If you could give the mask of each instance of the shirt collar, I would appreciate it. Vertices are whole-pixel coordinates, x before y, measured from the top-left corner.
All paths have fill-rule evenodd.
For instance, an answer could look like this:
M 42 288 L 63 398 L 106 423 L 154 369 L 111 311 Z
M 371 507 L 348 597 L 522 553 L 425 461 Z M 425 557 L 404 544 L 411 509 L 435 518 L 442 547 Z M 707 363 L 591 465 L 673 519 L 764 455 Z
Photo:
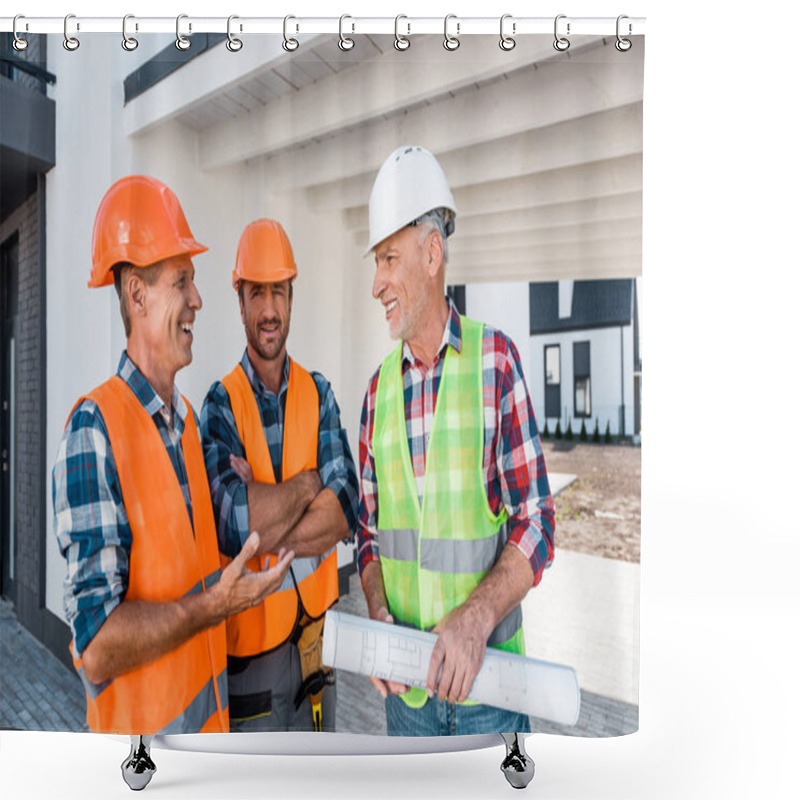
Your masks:
M 250 383 L 255 392 L 265 397 L 276 396 L 272 392 L 268 390 L 257 374 L 248 356 L 247 348 L 246 347 L 243 356 L 241 360 L 241 364 Z M 288 383 L 290 366 L 290 358 L 287 353 L 284 363 L 283 373 L 278 394 L 278 398 L 285 393 L 288 387 Z
M 131 389 L 139 401 L 151 417 L 161 414 L 165 421 L 169 423 L 169 410 L 161 398 L 135 364 L 124 350 L 118 366 L 117 374 Z M 173 415 L 172 427 L 180 434 L 183 430 L 188 409 L 186 404 L 176 385 L 173 385 L 171 404 Z
M 460 315 L 455 305 L 450 297 L 446 296 L 449 309 L 449 315 L 443 333 L 442 340 L 438 349 L 436 357 L 437 360 L 443 356 L 445 350 L 448 345 L 460 354 L 462 344 Z M 414 364 L 416 360 L 407 341 L 404 340 L 402 353 L 404 362 Z

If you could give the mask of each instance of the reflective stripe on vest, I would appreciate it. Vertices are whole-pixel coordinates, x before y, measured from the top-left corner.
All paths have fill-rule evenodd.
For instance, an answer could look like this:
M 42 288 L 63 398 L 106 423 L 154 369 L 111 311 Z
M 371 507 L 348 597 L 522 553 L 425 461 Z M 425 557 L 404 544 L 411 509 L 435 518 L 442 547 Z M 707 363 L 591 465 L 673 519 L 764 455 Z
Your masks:
M 477 571 L 487 572 L 496 562 L 507 539 L 505 531 L 502 527 L 496 534 L 481 539 L 471 540 L 446 540 L 424 539 L 420 542 L 419 531 L 413 529 L 378 531 L 378 543 L 381 556 L 400 561 L 419 561 L 419 566 L 424 569 L 445 573 L 473 573 Z
M 495 516 L 490 508 L 483 476 L 484 424 L 482 339 L 484 325 L 462 317 L 462 352 L 447 348 L 427 450 L 423 495 L 421 507 L 409 452 L 402 372 L 402 343 L 384 360 L 379 373 L 372 445 L 378 486 L 378 542 L 388 607 L 395 619 L 420 629 L 430 629 L 454 608 L 463 603 L 496 562 L 507 541 L 506 510 Z M 524 653 L 522 614 L 518 605 L 491 633 L 489 645 L 513 652 Z M 412 707 L 422 707 L 428 697 L 424 689 L 412 689 L 402 697 Z
M 291 638 L 304 612 L 311 618 L 319 618 L 338 598 L 338 580 L 336 547 L 319 556 L 295 558 L 279 591 L 267 596 L 262 604 L 228 619 L 227 626 L 227 653 L 236 656 L 251 656 L 274 649 Z M 287 480 L 306 470 L 317 469 L 319 418 L 319 394 L 312 375 L 290 359 L 289 379 L 287 391 L 282 452 L 282 479 Z M 240 363 L 221 381 L 229 397 L 238 432 L 255 481 L 276 484 L 270 455 L 261 417 L 253 390 Z M 256 572 L 277 560 L 274 553 L 252 559 L 247 566 Z M 222 553 L 220 557 L 223 566 L 230 560 Z
M 127 384 L 116 375 L 86 396 L 98 405 L 106 427 L 117 468 L 123 500 L 132 532 L 128 585 L 124 601 L 168 602 L 209 589 L 220 577 L 214 517 L 199 437 L 190 405 L 181 441 L 194 518 L 193 527 L 178 479 L 155 423 Z M 126 734 L 154 734 L 162 732 L 224 732 L 228 730 L 225 630 L 222 624 L 197 635 L 155 660 L 96 687 L 87 681 L 80 658 L 72 657 L 87 690 L 87 722 L 92 731 Z

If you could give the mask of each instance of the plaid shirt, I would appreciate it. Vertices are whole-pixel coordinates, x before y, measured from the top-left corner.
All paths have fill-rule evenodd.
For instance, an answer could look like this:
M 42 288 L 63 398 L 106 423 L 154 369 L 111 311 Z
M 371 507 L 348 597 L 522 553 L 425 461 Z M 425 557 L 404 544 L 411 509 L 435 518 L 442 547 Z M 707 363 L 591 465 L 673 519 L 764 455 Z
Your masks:
M 484 417 L 485 421 L 483 471 L 489 505 L 496 515 L 503 505 L 508 512 L 508 541 L 518 547 L 529 559 L 534 575 L 534 586 L 540 581 L 544 568 L 552 562 L 554 548 L 554 511 L 538 431 L 516 348 L 511 340 L 498 330 L 485 325 L 483 338 Z M 424 489 L 426 454 L 447 347 L 461 352 L 461 321 L 455 306 L 449 300 L 450 313 L 437 356 L 429 369 L 414 357 L 407 342 L 403 342 L 402 370 L 408 443 L 420 504 Z M 379 508 L 378 488 L 372 444 L 379 368 L 371 377 L 362 409 L 359 446 L 361 473 L 361 499 L 359 508 L 358 563 L 360 574 L 368 562 L 378 560 L 377 524 Z
M 231 558 L 235 556 L 250 533 L 246 486 L 236 474 L 229 463 L 231 454 L 244 458 L 245 454 L 227 392 L 221 382 L 217 381 L 211 386 L 203 404 L 201 415 L 204 455 L 216 520 L 220 550 Z M 318 470 L 323 487 L 331 489 L 337 497 L 351 532 L 355 532 L 358 498 L 357 474 L 345 431 L 341 426 L 339 409 L 330 385 L 320 373 L 312 372 L 320 400 L 318 444 Z M 245 350 L 241 364 L 254 392 L 271 458 L 276 481 L 281 482 L 283 428 L 290 359 L 286 357 L 281 385 L 277 396 L 269 391 L 257 375 Z
M 54 527 L 60 551 L 67 561 L 67 574 L 64 584 L 64 608 L 78 654 L 82 653 L 109 615 L 124 598 L 127 590 L 132 533 L 123 500 L 114 456 L 102 414 L 94 401 L 84 398 L 71 414 L 60 442 L 52 476 Z M 175 469 L 191 519 L 192 511 L 188 483 L 180 442 L 189 408 L 175 386 L 172 397 L 172 424 L 165 404 L 127 354 L 123 352 L 116 372 L 127 384 L 153 419 Z

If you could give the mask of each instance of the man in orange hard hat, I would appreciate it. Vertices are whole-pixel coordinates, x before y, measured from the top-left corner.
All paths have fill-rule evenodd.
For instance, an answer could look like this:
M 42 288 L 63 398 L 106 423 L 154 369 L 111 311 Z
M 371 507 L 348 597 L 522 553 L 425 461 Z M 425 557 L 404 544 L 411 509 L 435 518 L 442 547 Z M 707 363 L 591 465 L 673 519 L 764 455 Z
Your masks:
M 291 548 L 298 555 L 281 587 L 258 606 L 228 620 L 227 639 L 231 731 L 334 730 L 335 690 L 333 673 L 321 666 L 323 614 L 338 598 L 336 544 L 354 533 L 358 499 L 357 477 L 345 431 L 341 427 L 339 409 L 328 381 L 318 372 L 309 373 L 287 355 L 286 347 L 297 268 L 289 239 L 279 222 L 262 218 L 247 226 L 240 239 L 232 278 L 248 343 L 241 360 L 227 376 L 210 387 L 201 414 L 204 454 L 217 524 L 221 561 L 239 556 L 251 529 L 259 530 L 259 558 L 253 568 L 272 560 L 281 547 Z
M 66 559 L 65 612 L 73 634 L 71 651 L 87 693 L 87 722 L 93 731 L 136 734 L 132 751 L 150 744 L 138 742 L 139 734 L 221 732 L 229 730 L 224 619 L 260 601 L 283 582 L 293 555 L 282 550 L 273 569 L 253 574 L 244 566 L 259 545 L 256 534 L 245 541 L 240 556 L 221 572 L 213 513 L 194 411 L 175 386 L 175 373 L 192 361 L 193 323 L 202 303 L 194 281 L 192 257 L 208 249 L 194 239 L 176 195 L 161 182 L 145 176 L 128 176 L 115 183 L 103 198 L 94 223 L 90 287 L 116 285 L 127 342 L 115 375 L 80 399 L 67 420 L 53 472 L 55 531 L 62 554 Z M 153 770 L 137 768 L 128 783 L 142 789 Z

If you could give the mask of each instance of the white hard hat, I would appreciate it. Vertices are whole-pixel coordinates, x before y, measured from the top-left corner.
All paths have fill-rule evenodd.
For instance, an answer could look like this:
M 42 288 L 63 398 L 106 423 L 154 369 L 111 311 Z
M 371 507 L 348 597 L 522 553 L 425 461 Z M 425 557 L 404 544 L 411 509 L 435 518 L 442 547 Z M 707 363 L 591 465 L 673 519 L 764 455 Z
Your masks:
M 445 208 L 451 211 L 454 219 L 457 212 L 453 197 L 443 171 L 435 157 L 427 150 L 418 146 L 404 146 L 395 150 L 383 163 L 374 182 L 369 201 L 369 244 L 365 256 L 381 241 L 433 209 Z

